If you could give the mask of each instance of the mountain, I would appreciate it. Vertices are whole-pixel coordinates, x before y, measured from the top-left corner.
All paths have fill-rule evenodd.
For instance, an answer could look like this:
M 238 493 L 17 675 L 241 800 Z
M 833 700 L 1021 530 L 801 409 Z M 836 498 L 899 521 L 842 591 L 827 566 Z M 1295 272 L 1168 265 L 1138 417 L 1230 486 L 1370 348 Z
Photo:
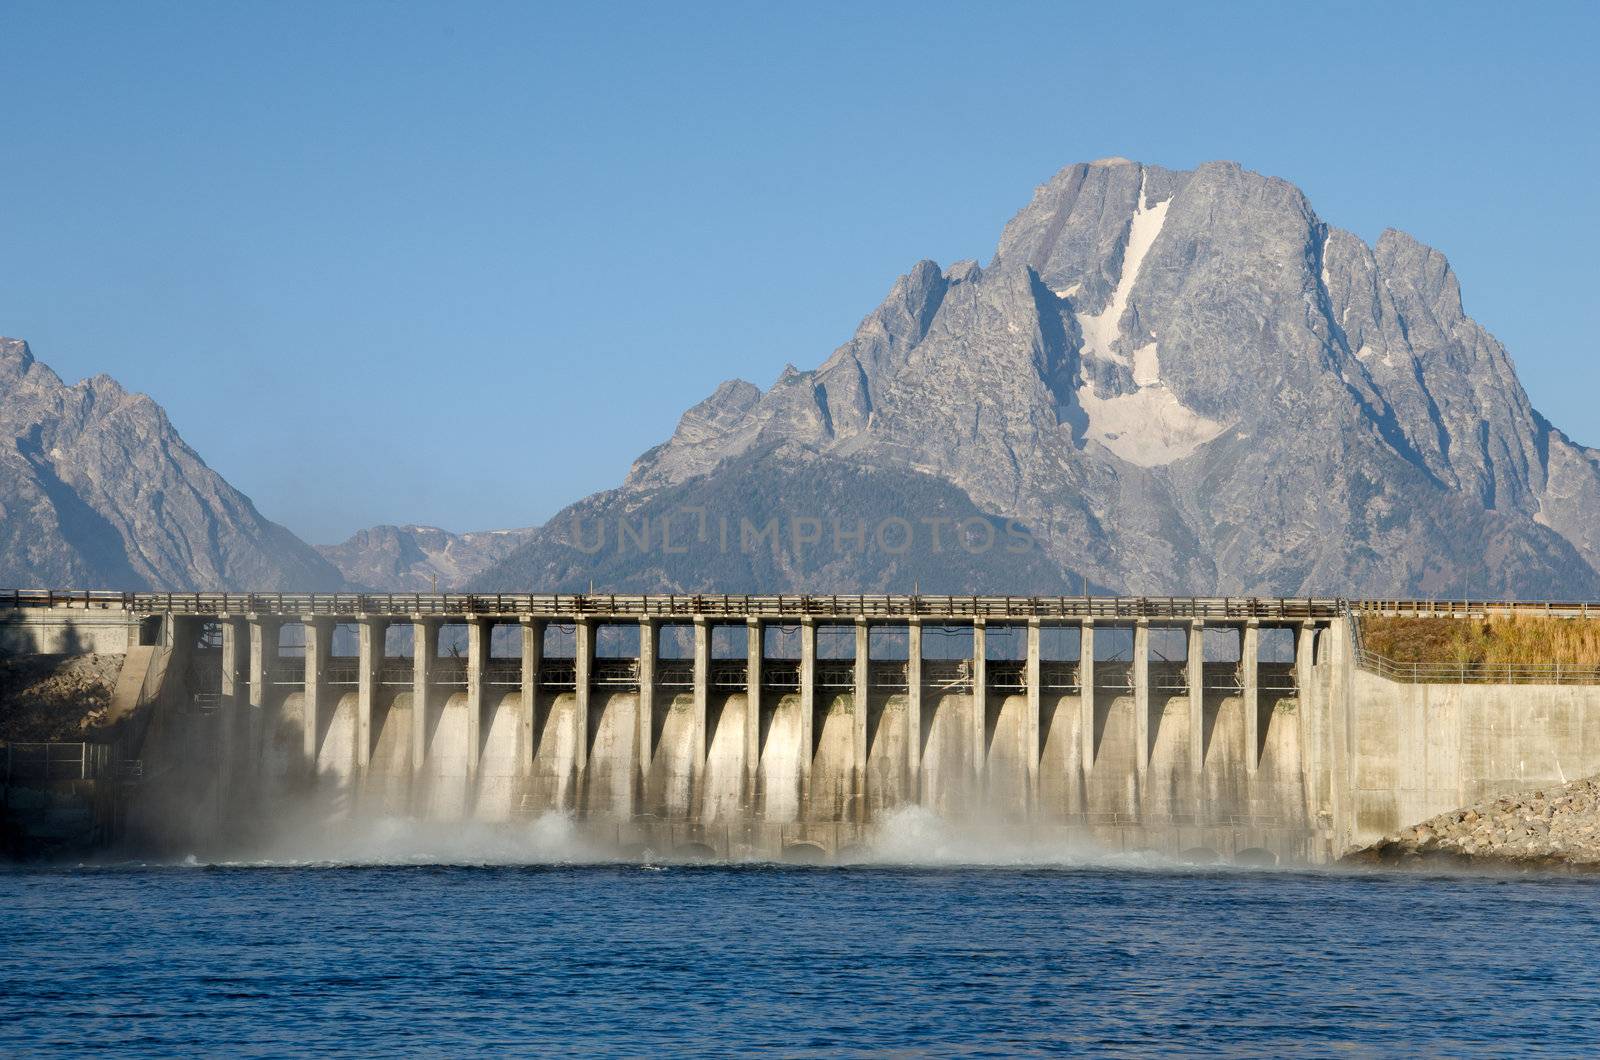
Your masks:
M 316 546 L 318 552 L 334 565 L 350 584 L 376 591 L 443 591 L 457 588 L 515 550 L 532 532 L 532 528 L 486 531 L 457 534 L 434 527 L 381 525 L 361 530 L 340 545 Z
M 130 393 L 104 375 L 69 386 L 32 355 L 25 341 L 0 338 L 0 585 L 25 587 L 189 590 L 212 589 L 341 589 L 344 580 L 334 567 L 286 529 L 264 518 L 249 500 L 204 463 L 176 432 L 161 407 L 145 395 Z
M 990 264 L 917 262 L 849 340 L 813 371 L 786 370 L 768 390 L 730 380 L 683 416 L 670 440 L 640 456 L 622 485 L 574 504 L 473 580 L 478 586 L 569 588 L 843 592 L 873 590 L 1170 593 L 1596 597 L 1600 586 L 1600 453 L 1576 444 L 1533 410 L 1503 346 L 1464 312 L 1457 279 L 1442 254 L 1395 230 L 1372 245 L 1321 220 L 1295 185 L 1220 161 L 1182 172 L 1110 158 L 1060 170 L 1006 226 Z

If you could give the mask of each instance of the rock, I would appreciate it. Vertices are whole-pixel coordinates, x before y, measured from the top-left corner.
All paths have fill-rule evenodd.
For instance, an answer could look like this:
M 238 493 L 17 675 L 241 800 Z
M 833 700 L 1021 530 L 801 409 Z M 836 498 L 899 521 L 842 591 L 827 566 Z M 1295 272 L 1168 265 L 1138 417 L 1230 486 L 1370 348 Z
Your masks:
M 105 725 L 122 663 L 121 655 L 30 655 L 0 656 L 0 741 L 37 742 L 94 740 Z
M 1561 792 L 1532 792 L 1525 795 L 1500 797 L 1489 802 L 1447 813 L 1402 831 L 1347 857 L 1347 861 L 1399 865 L 1436 864 L 1439 857 L 1448 856 L 1463 864 L 1502 865 L 1563 871 L 1600 871 L 1600 811 L 1591 800 L 1585 805 L 1575 793 L 1592 791 L 1593 779 L 1576 781 Z

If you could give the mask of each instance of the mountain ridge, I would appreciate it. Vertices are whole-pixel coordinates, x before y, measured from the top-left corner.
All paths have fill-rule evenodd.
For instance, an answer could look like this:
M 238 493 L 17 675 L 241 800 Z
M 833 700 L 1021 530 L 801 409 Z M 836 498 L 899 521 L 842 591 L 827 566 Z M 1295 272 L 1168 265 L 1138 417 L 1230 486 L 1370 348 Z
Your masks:
M 1026 523 L 1060 570 L 1121 591 L 1303 593 L 1314 590 L 1492 595 L 1600 590 L 1595 514 L 1600 513 L 1600 454 L 1573 443 L 1532 408 L 1503 346 L 1464 312 L 1459 283 L 1443 254 L 1392 228 L 1373 245 L 1322 221 L 1297 186 L 1223 161 L 1180 172 L 1117 159 L 1066 167 L 1035 189 L 1032 200 L 1005 226 L 990 264 L 917 262 L 843 344 L 812 371 L 787 368 L 767 391 L 732 379 L 685 414 L 671 438 L 641 455 L 620 486 L 582 502 L 584 512 L 618 518 L 736 459 L 770 460 L 775 471 L 800 456 L 937 478 L 961 490 L 979 512 Z M 566 546 L 568 509 L 484 578 L 529 580 L 575 572 L 550 558 Z M 800 564 L 786 575 L 785 590 L 847 591 L 872 572 L 823 574 Z M 631 589 L 650 585 L 649 564 L 611 571 Z M 796 494 L 795 510 L 817 505 Z
M 315 550 L 336 567 L 351 585 L 377 591 L 430 591 L 455 589 L 509 553 L 535 528 L 523 528 L 456 533 L 432 526 L 382 524 L 359 530 L 339 545 L 317 545 Z
M 0 337 L 0 541 L 0 572 L 13 585 L 80 586 L 120 589 L 215 589 L 258 586 L 264 589 L 337 589 L 345 584 L 336 570 L 286 529 L 260 515 L 249 498 L 232 487 L 184 442 L 159 404 L 146 395 L 129 391 L 104 373 L 69 386 L 34 356 L 25 341 Z
M 578 500 L 541 527 L 459 534 L 421 525 L 380 525 L 315 550 L 263 515 L 185 444 L 158 404 L 102 375 L 68 386 L 16 339 L 0 342 L 0 576 L 17 584 L 184 589 L 510 589 L 724 591 L 1075 592 L 1593 597 L 1600 594 L 1600 451 L 1579 445 L 1535 410 L 1503 345 L 1466 313 L 1459 281 L 1443 253 L 1394 228 L 1371 244 L 1322 220 L 1294 184 L 1218 161 L 1185 172 L 1109 158 L 1058 170 L 1003 227 L 989 263 L 916 261 L 847 339 L 810 370 L 788 364 L 768 388 L 731 378 L 683 414 L 669 438 L 639 455 L 620 484 Z

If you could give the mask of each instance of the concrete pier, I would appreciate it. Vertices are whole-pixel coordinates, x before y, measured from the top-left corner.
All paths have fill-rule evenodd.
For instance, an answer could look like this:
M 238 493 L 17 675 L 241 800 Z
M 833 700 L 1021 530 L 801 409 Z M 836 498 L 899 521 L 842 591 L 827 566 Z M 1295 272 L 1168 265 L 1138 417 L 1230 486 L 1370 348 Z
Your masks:
M 926 728 L 923 709 L 923 651 L 922 624 L 920 619 L 913 617 L 907 620 L 908 659 L 907 664 L 907 780 L 903 797 L 908 805 L 923 805 L 925 800 L 921 777 L 921 768 L 926 736 Z
M 370 765 L 375 736 L 374 719 L 378 714 L 378 700 L 381 690 L 383 659 L 388 622 L 380 617 L 360 616 L 358 623 L 359 653 L 357 699 L 357 731 L 356 764 L 359 771 L 366 771 Z
M 331 691 L 328 682 L 327 661 L 331 653 L 331 644 L 334 622 L 328 618 L 312 618 L 304 623 L 305 635 L 305 668 L 303 686 L 303 744 L 304 768 L 308 777 L 314 778 L 317 769 L 319 752 L 333 705 L 330 698 Z

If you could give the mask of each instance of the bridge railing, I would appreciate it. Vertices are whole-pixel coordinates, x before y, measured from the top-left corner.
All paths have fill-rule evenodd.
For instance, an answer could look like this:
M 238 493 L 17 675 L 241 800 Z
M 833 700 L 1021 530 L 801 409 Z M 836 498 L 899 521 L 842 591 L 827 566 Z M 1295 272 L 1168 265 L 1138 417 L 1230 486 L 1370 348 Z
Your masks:
M 377 616 L 473 617 L 643 617 L 904 618 L 908 617 L 1106 619 L 1168 618 L 1313 620 L 1337 617 L 1349 605 L 1334 598 L 1228 597 L 1095 597 L 896 595 L 594 594 L 318 593 L 179 593 L 13 590 L 0 593 L 0 608 L 61 607 L 121 607 L 138 613 L 172 613 L 188 615 Z
M 1411 617 L 1481 617 L 1523 615 L 1600 619 L 1600 603 L 1579 601 L 1523 601 L 1375 599 L 1355 600 L 1328 597 L 1032 596 L 872 595 L 860 594 L 591 594 L 117 592 L 104 590 L 0 589 L 0 609 L 41 608 L 126 609 L 134 612 L 209 615 L 357 616 L 566 617 L 585 615 L 605 617 L 746 617 L 893 618 L 898 617 L 1116 619 L 1142 618 L 1240 620 L 1249 618 L 1291 621 L 1327 619 L 1351 613 Z

